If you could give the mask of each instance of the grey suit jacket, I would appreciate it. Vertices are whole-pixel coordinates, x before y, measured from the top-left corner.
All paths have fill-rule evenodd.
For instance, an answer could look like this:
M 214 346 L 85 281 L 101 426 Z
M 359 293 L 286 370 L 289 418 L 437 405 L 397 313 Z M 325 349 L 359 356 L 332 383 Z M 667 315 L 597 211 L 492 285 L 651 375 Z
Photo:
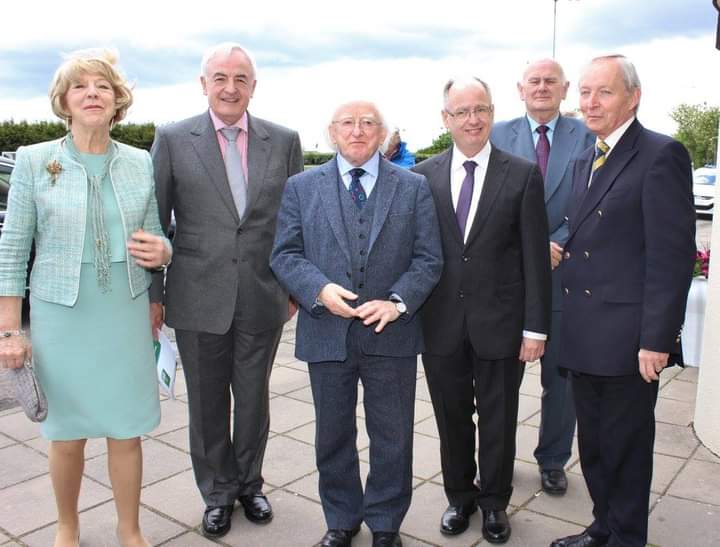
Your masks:
M 316 305 L 316 299 L 325 284 L 336 283 L 352 291 L 350 251 L 339 198 L 337 163 L 335 159 L 318 167 L 288 179 L 278 219 L 278 227 L 270 265 L 280 281 L 300 304 L 296 341 L 296 357 L 306 362 L 341 361 L 346 358 L 346 337 L 351 321 L 331 314 L 324 307 Z M 425 177 L 409 172 L 381 158 L 376 187 L 376 207 L 370 234 L 364 288 L 367 300 L 386 299 L 394 293 L 400 296 L 407 306 L 407 315 L 386 326 L 382 333 L 373 335 L 363 350 L 366 354 L 393 357 L 415 356 L 423 350 L 423 340 L 418 311 L 439 279 L 443 264 L 439 228 L 432 197 Z
M 576 159 L 589 147 L 594 145 L 595 137 L 581 121 L 560 115 L 556 124 L 544 183 L 545 191 L 544 196 L 549 228 L 550 240 L 563 246 L 568 237 L 568 226 L 566 221 L 567 209 L 572 187 L 573 170 Z M 536 163 L 535 149 L 527 116 L 523 116 L 515 119 L 495 124 L 491 134 L 491 142 L 500 149 Z M 562 298 L 560 288 L 560 267 L 553 270 L 553 311 L 562 309 Z
M 151 290 L 151 300 L 165 302 L 166 323 L 173 328 L 222 334 L 228 330 L 237 310 L 239 327 L 248 332 L 259 332 L 280 326 L 287 318 L 288 295 L 277 282 L 268 265 L 282 192 L 288 177 L 303 170 L 303 158 L 298 133 L 248 114 L 248 203 L 244 218 L 238 217 L 228 182 L 221 152 L 209 112 L 198 116 L 158 128 L 152 150 L 156 187 L 161 223 L 166 232 L 173 210 L 176 224 L 173 261 L 167 272 L 164 289 L 161 275 L 155 276 Z

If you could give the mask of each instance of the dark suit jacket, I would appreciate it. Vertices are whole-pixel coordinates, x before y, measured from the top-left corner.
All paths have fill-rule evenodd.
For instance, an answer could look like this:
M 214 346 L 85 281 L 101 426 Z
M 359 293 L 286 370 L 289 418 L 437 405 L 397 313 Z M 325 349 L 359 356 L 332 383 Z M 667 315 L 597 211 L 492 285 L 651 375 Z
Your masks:
M 316 299 L 325 284 L 336 283 L 352 291 L 350 251 L 338 193 L 339 174 L 336 159 L 288 179 L 278 219 L 278 227 L 270 265 L 280 281 L 300 304 L 296 338 L 296 357 L 306 362 L 341 361 L 346 358 L 346 337 L 351 321 L 334 315 L 316 304 Z M 393 357 L 415 356 L 423 350 L 423 341 L 418 311 L 439 278 L 442 267 L 442 255 L 439 230 L 433 201 L 425 178 L 380 159 L 378 178 L 373 192 L 377 192 L 374 216 L 369 238 L 365 286 L 367 300 L 379 299 L 384 300 L 394 293 L 401 297 L 407 307 L 407 315 L 386 326 L 382 333 L 373 336 L 363 349 L 366 354 Z
M 474 350 L 480 358 L 489 360 L 509 358 L 519 353 L 523 329 L 548 334 L 551 308 L 550 266 L 547 218 L 544 205 L 542 176 L 536 165 L 493 147 L 475 218 L 466 245 L 463 241 L 452 203 L 450 188 L 451 149 L 419 164 L 413 169 L 427 177 L 436 204 L 441 231 L 445 264 L 441 279 L 423 309 L 423 326 L 427 354 L 447 355 L 456 350 L 467 331 Z
M 571 191 L 574 163 L 584 150 L 594 145 L 595 137 L 581 121 L 560 115 L 556 124 L 544 184 L 545 188 L 544 195 L 549 228 L 549 239 L 563 246 L 569 233 L 565 219 L 567 206 Z M 493 127 L 491 135 L 491 142 L 502 150 L 536 163 L 536 154 L 527 115 L 509 121 L 496 123 Z M 552 272 L 552 310 L 557 311 L 561 310 L 562 302 L 560 287 L 560 274 L 562 264 Z
M 611 152 L 604 166 L 597 171 L 591 185 L 587 188 L 594 151 L 589 149 L 576 163 L 572 196 L 568 212 L 570 230 L 562 274 L 564 299 L 561 346 L 561 365 L 585 373 L 608 376 L 638 374 L 638 349 L 675 353 L 679 351 L 679 333 L 684 317 L 687 294 L 691 280 L 695 253 L 695 228 L 690 159 L 685 147 L 669 137 L 647 130 L 637 120 L 632 123 Z
M 248 203 L 244 218 L 239 219 L 228 183 L 224 163 L 210 115 L 206 112 L 198 116 L 157 128 L 152 154 L 161 224 L 166 231 L 173 211 L 176 223 L 173 261 L 167 273 L 164 298 L 167 325 L 175 328 L 219 334 L 227 332 L 234 317 L 238 300 L 241 313 L 240 328 L 251 334 L 278 327 L 287 319 L 288 295 L 277 282 L 268 265 L 275 229 L 277 212 L 287 178 L 303 169 L 302 151 L 297 133 L 267 121 L 248 115 Z M 154 278 L 151 297 L 154 302 L 163 299 L 162 275 Z

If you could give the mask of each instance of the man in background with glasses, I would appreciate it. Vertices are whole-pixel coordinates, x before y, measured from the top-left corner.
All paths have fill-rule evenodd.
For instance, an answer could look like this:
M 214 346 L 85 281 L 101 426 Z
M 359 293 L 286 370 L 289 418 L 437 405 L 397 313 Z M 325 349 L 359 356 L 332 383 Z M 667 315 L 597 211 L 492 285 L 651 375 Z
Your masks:
M 308 362 L 316 419 L 316 459 L 319 472 L 319 491 L 328 529 L 319 544 L 323 547 L 349 547 L 363 520 L 373 533 L 373 546 L 400 547 L 399 528 L 410 504 L 412 488 L 412 447 L 417 355 L 424 349 L 419 309 L 439 279 L 442 268 L 440 234 L 432 197 L 425 178 L 394 165 L 380 156 L 379 149 L 388 133 L 382 116 L 374 104 L 358 101 L 339 106 L 328 128 L 329 142 L 337 151 L 336 157 L 322 166 L 290 178 L 284 191 L 271 261 L 273 272 L 300 305 L 296 338 L 296 358 Z M 369 456 L 370 470 L 363 493 L 359 470 L 356 417 L 358 381 L 362 381 L 365 422 L 370 442 Z
M 544 59 L 529 64 L 517 86 L 521 100 L 525 103 L 526 114 L 513 120 L 497 123 L 492 129 L 491 140 L 498 148 L 537 163 L 543 175 L 545 204 L 549 225 L 552 268 L 552 318 L 549 336 L 541 362 L 542 406 L 538 442 L 534 455 L 539 467 L 543 491 L 551 495 L 564 495 L 567 489 L 567 480 L 564 468 L 570 458 L 575 425 L 575 410 L 568 371 L 558 366 L 560 343 L 559 337 L 562 303 L 560 276 L 562 252 L 568 233 L 565 217 L 572 184 L 573 164 L 579 155 L 594 144 L 594 137 L 581 121 L 560 114 L 560 104 L 566 97 L 569 83 L 560 64 L 551 59 Z
M 450 504 L 441 518 L 441 533 L 448 535 L 460 534 L 468 528 L 470 515 L 480 506 L 483 515 L 482 536 L 491 543 L 505 543 L 511 532 L 506 510 L 511 496 L 519 390 L 525 362 L 541 358 L 549 327 L 551 291 L 547 217 L 544 204 L 542 175 L 535 164 L 493 148 L 488 140 L 493 122 L 493 106 L 489 86 L 477 78 L 447 82 L 444 89 L 443 122 L 453 138 L 453 148 L 419 164 L 413 169 L 427 177 L 436 204 L 441 231 L 445 264 L 442 277 L 423 309 L 423 325 L 426 347 L 422 360 L 439 430 L 444 488 Z M 480 486 L 474 484 L 477 469 L 474 451 L 478 444 Z M 472 416 L 477 408 L 478 443 Z

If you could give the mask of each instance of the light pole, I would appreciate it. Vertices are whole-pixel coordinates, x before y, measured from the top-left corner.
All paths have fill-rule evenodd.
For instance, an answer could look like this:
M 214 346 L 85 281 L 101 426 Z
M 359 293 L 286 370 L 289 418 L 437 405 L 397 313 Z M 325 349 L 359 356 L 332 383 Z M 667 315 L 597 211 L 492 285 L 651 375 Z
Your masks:
M 556 38 L 557 16 L 557 8 L 558 0 L 553 0 L 554 4 L 553 19 L 553 31 L 552 54 L 552 58 L 555 59 L 556 49 Z M 720 0 L 714 0 L 712 1 L 720 2 Z

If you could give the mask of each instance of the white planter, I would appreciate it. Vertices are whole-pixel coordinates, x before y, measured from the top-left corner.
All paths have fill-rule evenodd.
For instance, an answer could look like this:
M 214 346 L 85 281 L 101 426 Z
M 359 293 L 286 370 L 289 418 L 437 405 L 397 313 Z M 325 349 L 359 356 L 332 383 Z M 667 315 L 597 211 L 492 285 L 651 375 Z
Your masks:
M 702 349 L 702 339 L 706 305 L 708 280 L 704 277 L 695 277 L 692 281 L 688 296 L 685 319 L 682 335 L 682 342 L 683 358 L 686 365 L 695 366 L 699 366 Z

